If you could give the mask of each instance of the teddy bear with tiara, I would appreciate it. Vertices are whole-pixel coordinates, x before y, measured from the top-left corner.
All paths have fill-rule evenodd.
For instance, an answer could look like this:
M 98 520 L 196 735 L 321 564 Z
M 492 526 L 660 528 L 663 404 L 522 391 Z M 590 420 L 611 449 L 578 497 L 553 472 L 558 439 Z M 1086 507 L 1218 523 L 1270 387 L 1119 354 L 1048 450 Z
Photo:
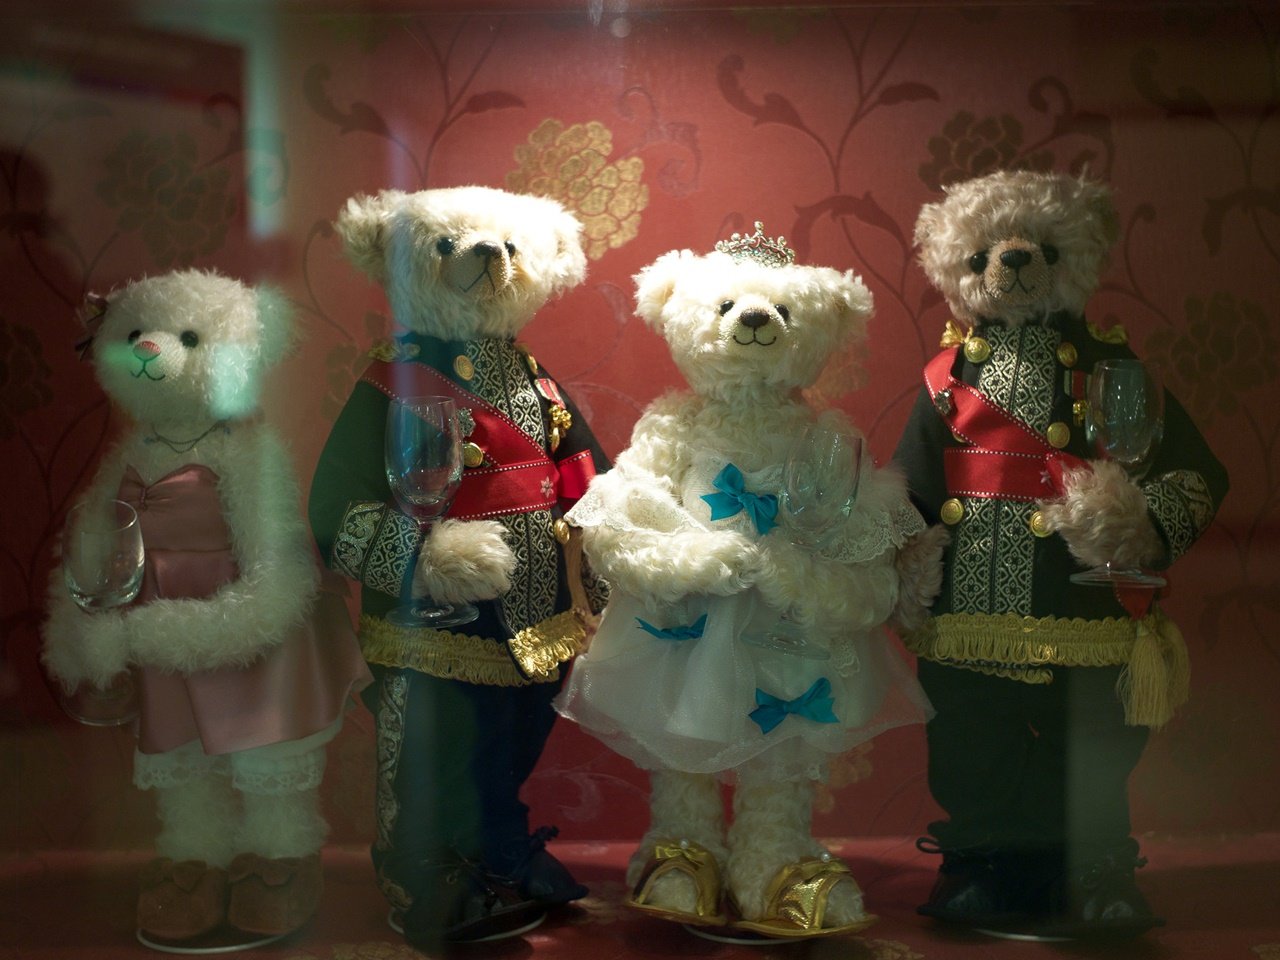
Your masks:
M 582 528 L 586 555 L 611 585 L 611 598 L 588 651 L 580 657 L 557 707 L 564 714 L 649 773 L 651 823 L 628 867 L 629 906 L 646 914 L 737 936 L 794 939 L 852 932 L 872 922 L 850 870 L 811 835 L 812 793 L 829 760 L 890 726 L 923 720 L 925 700 L 881 626 L 892 617 L 917 623 L 938 585 L 940 533 L 927 530 L 908 500 L 901 476 L 860 456 L 862 437 L 840 414 L 813 410 L 801 396 L 836 350 L 865 334 L 872 295 L 853 272 L 798 264 L 784 240 L 766 237 L 758 223 L 754 234 L 723 241 L 707 256 L 683 249 L 665 254 L 637 275 L 637 313 L 664 338 L 689 387 L 660 397 L 646 409 L 612 472 L 597 477 L 567 520 Z M 828 524 L 813 525 L 786 477 L 808 476 L 834 500 Z M 732 819 L 726 823 L 721 784 L 733 784 Z M 856 474 L 858 489 L 834 492 Z

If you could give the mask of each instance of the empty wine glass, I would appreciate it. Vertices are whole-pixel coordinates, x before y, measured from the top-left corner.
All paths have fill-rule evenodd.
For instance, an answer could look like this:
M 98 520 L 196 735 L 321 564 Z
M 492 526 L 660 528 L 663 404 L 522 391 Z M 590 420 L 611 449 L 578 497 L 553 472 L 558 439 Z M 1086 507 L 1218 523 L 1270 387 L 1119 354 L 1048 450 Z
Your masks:
M 115 499 L 78 505 L 69 512 L 62 544 L 62 565 L 64 579 L 73 601 L 83 610 L 90 613 L 112 609 L 132 602 L 140 591 L 144 572 L 144 546 L 139 518 L 131 504 Z M 96 726 L 119 726 L 130 722 L 137 716 L 137 697 L 132 675 L 123 671 L 106 688 L 84 683 L 71 693 L 59 692 L 63 709 L 81 723 Z
M 446 397 L 426 396 L 393 401 L 388 408 L 384 447 L 386 476 L 393 496 L 402 511 L 416 521 L 424 537 L 429 534 L 432 523 L 446 514 L 461 484 L 463 471 L 462 436 L 455 400 Z M 448 604 L 422 597 L 394 609 L 386 616 L 390 623 L 404 627 L 445 627 L 469 623 L 478 617 L 478 609 L 471 603 Z
M 793 542 L 811 549 L 819 549 L 829 543 L 838 523 L 848 517 L 856 498 L 861 472 L 863 442 L 839 415 L 828 412 L 808 426 L 793 446 L 784 465 L 781 505 L 786 511 L 794 533 Z M 827 660 L 830 655 L 826 648 L 806 642 L 804 627 L 784 615 L 765 633 L 744 635 L 743 642 L 808 659 Z
M 1086 434 L 1100 457 L 1116 462 L 1134 479 L 1141 479 L 1149 470 L 1163 436 L 1164 420 L 1164 391 L 1154 368 L 1138 359 L 1115 359 L 1101 361 L 1095 365 L 1089 384 Z M 1156 574 L 1136 569 L 1120 569 L 1109 563 L 1071 575 L 1071 581 L 1078 584 L 1107 585 L 1164 586 L 1167 580 Z

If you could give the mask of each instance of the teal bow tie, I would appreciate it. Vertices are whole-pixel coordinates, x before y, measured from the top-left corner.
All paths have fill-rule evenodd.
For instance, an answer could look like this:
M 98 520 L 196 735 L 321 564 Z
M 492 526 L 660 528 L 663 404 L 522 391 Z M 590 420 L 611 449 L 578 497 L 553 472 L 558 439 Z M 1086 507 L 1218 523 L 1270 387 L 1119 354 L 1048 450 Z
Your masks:
M 839 722 L 833 711 L 833 699 L 831 695 L 831 684 L 827 678 L 823 677 L 815 681 L 805 693 L 791 700 L 782 700 L 757 688 L 755 695 L 757 706 L 748 716 L 759 725 L 763 734 L 768 734 L 784 720 L 788 714 L 799 716 L 820 723 L 835 723 Z
M 635 618 L 640 627 L 646 632 L 661 640 L 677 642 L 686 640 L 699 638 L 703 635 L 707 618 L 705 613 L 699 619 L 692 624 L 668 628 L 658 628 L 640 618 Z
M 713 480 L 713 484 L 719 492 L 700 496 L 711 508 L 711 517 L 713 521 L 733 516 L 746 510 L 760 536 L 766 534 L 776 525 L 776 517 L 778 510 L 778 498 L 773 494 L 759 495 L 746 491 L 742 473 L 734 464 L 728 463 Z

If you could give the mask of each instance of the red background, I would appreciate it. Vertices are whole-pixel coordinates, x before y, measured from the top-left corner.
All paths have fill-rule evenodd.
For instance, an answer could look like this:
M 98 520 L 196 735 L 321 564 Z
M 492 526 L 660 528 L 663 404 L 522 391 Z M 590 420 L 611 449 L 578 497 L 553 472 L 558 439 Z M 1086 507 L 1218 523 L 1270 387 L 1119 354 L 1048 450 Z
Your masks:
M 802 261 L 856 269 L 877 298 L 869 343 L 822 382 L 819 399 L 848 409 L 887 459 L 947 315 L 914 262 L 909 240 L 916 213 L 946 182 L 1006 166 L 1089 171 L 1114 185 L 1123 233 L 1090 312 L 1094 321 L 1124 323 L 1138 352 L 1166 360 L 1168 378 L 1231 471 L 1232 491 L 1211 531 L 1175 569 L 1177 591 L 1167 607 L 1186 633 L 1194 665 L 1192 703 L 1152 742 L 1132 785 L 1138 831 L 1248 833 L 1280 829 L 1277 729 L 1280 650 L 1272 624 L 1280 607 L 1277 343 L 1280 333 L 1280 15 L 1274 5 L 856 4 L 817 9 L 677 10 L 611 0 L 601 3 L 472 3 L 470 16 L 434 5 L 171 4 L 156 8 L 55 6 L 0 11 L 0 495 L 0 626 L 0 832 L 5 850 L 146 847 L 154 830 L 149 797 L 131 788 L 128 732 L 81 729 L 60 715 L 37 668 L 38 630 L 53 534 L 114 427 L 100 391 L 73 351 L 78 300 L 141 275 L 193 264 L 280 286 L 296 301 L 305 341 L 274 381 L 267 403 L 305 480 L 366 348 L 390 332 L 383 297 L 345 262 L 329 224 L 346 197 L 387 187 L 516 184 L 529 136 L 550 120 L 573 141 L 607 207 L 578 209 L 596 238 L 588 282 L 541 314 L 524 339 L 576 397 L 611 454 L 621 449 L 642 407 L 679 380 L 660 341 L 632 316 L 632 274 L 670 248 L 702 249 L 756 219 L 791 241 Z M 643 778 L 564 722 L 528 790 L 536 822 L 558 822 L 567 839 L 634 838 L 644 826 Z M 934 812 L 923 779 L 922 731 L 895 731 L 841 762 L 819 797 L 821 834 L 916 834 Z M 332 749 L 326 791 L 335 840 L 364 842 L 372 833 L 371 717 L 357 711 Z M 552 185 L 566 196 L 583 195 L 564 165 L 552 165 Z M 613 173 L 639 178 L 644 190 L 613 190 Z

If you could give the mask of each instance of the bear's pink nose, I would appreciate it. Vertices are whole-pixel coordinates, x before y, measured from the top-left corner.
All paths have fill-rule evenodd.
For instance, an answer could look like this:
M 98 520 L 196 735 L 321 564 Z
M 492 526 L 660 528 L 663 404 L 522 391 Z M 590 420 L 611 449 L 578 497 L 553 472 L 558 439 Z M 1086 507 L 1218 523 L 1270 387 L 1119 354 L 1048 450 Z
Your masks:
M 135 342 L 132 352 L 137 359 L 145 361 L 152 360 L 161 353 L 160 349 L 154 342 L 147 340 Z

